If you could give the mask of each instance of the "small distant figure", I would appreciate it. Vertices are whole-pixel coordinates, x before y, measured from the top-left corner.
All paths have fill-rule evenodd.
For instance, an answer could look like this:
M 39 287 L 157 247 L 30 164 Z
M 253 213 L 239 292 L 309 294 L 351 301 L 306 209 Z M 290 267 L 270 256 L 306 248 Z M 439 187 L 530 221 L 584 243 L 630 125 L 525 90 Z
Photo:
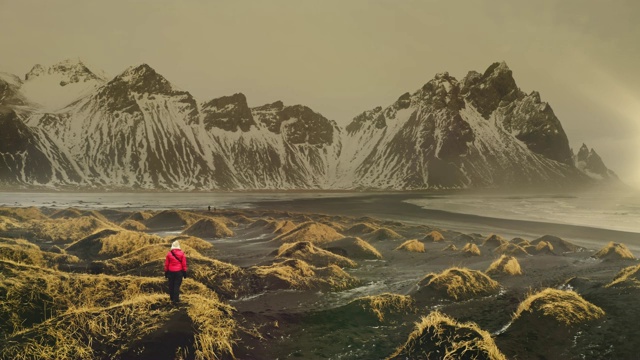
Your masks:
M 179 243 L 176 239 L 171 246 L 171 250 L 167 253 L 164 266 L 165 276 L 168 280 L 169 286 L 169 291 L 170 299 L 173 304 L 177 304 L 181 301 L 179 300 L 180 292 L 180 288 L 183 278 L 187 278 L 187 263 L 186 256 L 181 249 Z
M 211 209 L 211 206 L 208 206 L 208 210 L 210 213 Z

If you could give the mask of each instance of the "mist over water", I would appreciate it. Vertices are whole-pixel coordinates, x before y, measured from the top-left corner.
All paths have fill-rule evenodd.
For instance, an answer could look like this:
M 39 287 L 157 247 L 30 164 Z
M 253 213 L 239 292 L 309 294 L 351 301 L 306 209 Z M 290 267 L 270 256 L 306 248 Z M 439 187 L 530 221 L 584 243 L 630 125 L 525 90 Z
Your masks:
M 586 226 L 605 229 L 635 232 L 640 232 L 640 194 L 634 193 L 611 192 L 607 193 L 561 194 L 531 195 L 485 195 L 453 194 L 442 196 L 429 196 L 425 198 L 406 200 L 406 202 L 428 209 L 503 219 L 534 221 L 562 224 Z

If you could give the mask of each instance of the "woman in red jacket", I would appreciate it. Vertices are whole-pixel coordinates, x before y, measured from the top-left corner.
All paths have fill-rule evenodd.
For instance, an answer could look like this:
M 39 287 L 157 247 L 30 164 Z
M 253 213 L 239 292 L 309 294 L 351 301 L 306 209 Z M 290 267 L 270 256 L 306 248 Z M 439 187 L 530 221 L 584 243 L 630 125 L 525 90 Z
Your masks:
M 170 298 L 173 304 L 179 304 L 180 287 L 182 282 L 182 279 L 187 277 L 187 264 L 186 257 L 183 251 L 181 250 L 179 242 L 176 239 L 171 246 L 171 250 L 167 253 L 164 266 L 165 276 L 169 281 L 169 290 Z

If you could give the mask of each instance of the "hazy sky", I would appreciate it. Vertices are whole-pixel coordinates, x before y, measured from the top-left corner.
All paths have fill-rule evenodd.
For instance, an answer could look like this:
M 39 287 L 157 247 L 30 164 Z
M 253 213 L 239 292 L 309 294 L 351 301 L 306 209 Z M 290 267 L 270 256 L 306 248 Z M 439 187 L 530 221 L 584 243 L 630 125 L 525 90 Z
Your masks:
M 627 183 L 640 186 L 640 1 L 559 0 L 555 1 L 482 0 L 456 1 L 266 1 L 156 0 L 134 1 L 58 1 L 0 0 L 0 70 L 23 76 L 35 64 L 50 65 L 67 58 L 78 58 L 113 77 L 130 66 L 147 63 L 178 87 L 189 91 L 200 101 L 240 92 L 246 94 L 250 107 L 281 100 L 287 105 L 304 104 L 343 125 L 360 112 L 379 105 L 388 106 L 406 91 L 413 92 L 439 72 L 446 71 L 460 80 L 470 69 L 482 72 L 494 61 L 507 61 L 521 90 L 526 92 L 539 91 L 543 100 L 549 102 L 562 123 L 573 148 L 577 150 L 583 142 L 596 149 L 607 165 Z

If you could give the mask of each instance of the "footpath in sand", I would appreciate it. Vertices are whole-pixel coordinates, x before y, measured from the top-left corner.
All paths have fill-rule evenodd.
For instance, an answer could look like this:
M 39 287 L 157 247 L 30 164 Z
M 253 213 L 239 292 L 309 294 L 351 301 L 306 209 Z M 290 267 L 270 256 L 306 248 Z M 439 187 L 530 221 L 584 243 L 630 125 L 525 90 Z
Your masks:
M 635 358 L 640 330 L 640 307 L 632 306 L 640 296 L 640 265 L 633 251 L 618 239 L 601 239 L 602 246 L 591 248 L 543 231 L 512 238 L 498 232 L 468 233 L 400 219 L 383 219 L 366 214 L 339 215 L 274 209 L 195 211 L 138 211 L 29 208 L 0 208 L 0 359 L 48 358 L 237 359 L 267 359 L 297 357 L 308 359 L 464 358 L 497 359 L 569 358 Z M 165 255 L 174 240 L 179 240 L 189 260 L 189 276 L 182 285 L 182 305 L 170 305 L 162 269 Z

